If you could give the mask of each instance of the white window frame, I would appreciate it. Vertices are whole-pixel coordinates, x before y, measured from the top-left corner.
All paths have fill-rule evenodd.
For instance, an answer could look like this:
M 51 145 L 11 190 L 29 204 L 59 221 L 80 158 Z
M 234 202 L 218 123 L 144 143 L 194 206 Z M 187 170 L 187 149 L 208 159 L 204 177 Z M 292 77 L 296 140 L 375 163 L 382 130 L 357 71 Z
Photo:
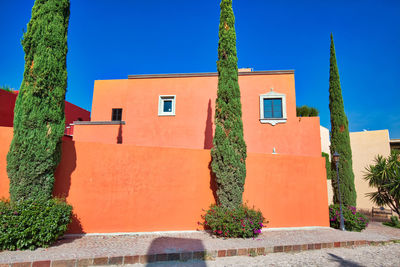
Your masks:
M 159 98 L 158 112 L 158 116 L 175 116 L 176 97 L 176 96 L 177 95 L 160 95 Z M 166 100 L 171 101 L 172 99 L 172 108 L 171 112 L 165 112 L 163 111 L 164 103 Z
M 274 126 L 275 125 L 279 123 L 285 123 L 287 122 L 286 103 L 286 95 L 272 91 L 271 92 L 263 94 L 260 95 L 260 122 L 264 124 L 268 123 Z M 264 118 L 264 99 L 275 99 L 279 97 L 282 101 L 282 118 Z

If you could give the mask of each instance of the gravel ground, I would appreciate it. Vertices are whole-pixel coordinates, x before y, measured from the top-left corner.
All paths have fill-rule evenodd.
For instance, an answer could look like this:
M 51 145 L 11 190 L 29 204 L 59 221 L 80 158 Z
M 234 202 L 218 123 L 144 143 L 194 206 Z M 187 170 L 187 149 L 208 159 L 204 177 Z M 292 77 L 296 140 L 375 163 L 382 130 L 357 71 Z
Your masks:
M 344 232 L 330 228 L 317 228 L 306 230 L 292 230 L 264 231 L 257 239 L 226 239 L 216 238 L 204 232 L 178 233 L 173 234 L 169 233 L 165 233 L 138 235 L 102 236 L 86 236 L 78 238 L 69 238 L 60 240 L 50 247 L 46 249 L 41 248 L 33 251 L 4 251 L 0 252 L 0 263 L 6 263 L 39 260 L 55 260 L 114 256 L 137 255 L 141 255 L 163 253 L 171 253 L 187 251 L 220 250 L 220 249 L 265 247 L 314 243 L 345 241 L 367 240 L 372 241 L 385 241 L 393 239 L 400 239 L 400 229 L 384 226 L 379 222 L 371 222 L 367 229 L 360 233 L 354 232 Z
M 218 258 L 214 261 L 204 261 L 172 262 L 163 262 L 144 265 L 143 264 L 125 265 L 134 267 L 145 266 L 181 266 L 195 266 L 199 267 L 208 266 L 241 266 L 245 267 L 250 266 L 319 266 L 327 267 L 332 266 L 348 266 L 353 267 L 368 266 L 400 266 L 400 244 L 391 244 L 389 245 L 370 246 L 351 248 L 346 248 L 326 249 L 300 252 L 296 253 L 275 253 L 264 256 L 250 257 L 239 256 L 235 257 Z

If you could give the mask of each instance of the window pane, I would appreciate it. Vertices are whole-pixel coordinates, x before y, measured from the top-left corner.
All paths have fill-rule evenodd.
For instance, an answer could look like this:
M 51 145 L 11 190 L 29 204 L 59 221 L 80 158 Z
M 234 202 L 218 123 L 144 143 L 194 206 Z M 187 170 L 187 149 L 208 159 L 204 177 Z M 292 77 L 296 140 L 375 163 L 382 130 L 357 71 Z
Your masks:
M 164 103 L 163 108 L 163 112 L 172 112 L 172 100 L 164 100 L 163 105 Z
M 122 109 L 112 109 L 112 121 L 121 121 L 122 119 Z
M 281 118 L 283 117 L 282 112 L 282 99 L 273 99 L 273 117 L 276 118 Z
M 272 105 L 272 100 L 270 99 L 263 99 L 264 113 L 264 118 L 271 118 L 272 116 L 272 110 L 273 112 Z

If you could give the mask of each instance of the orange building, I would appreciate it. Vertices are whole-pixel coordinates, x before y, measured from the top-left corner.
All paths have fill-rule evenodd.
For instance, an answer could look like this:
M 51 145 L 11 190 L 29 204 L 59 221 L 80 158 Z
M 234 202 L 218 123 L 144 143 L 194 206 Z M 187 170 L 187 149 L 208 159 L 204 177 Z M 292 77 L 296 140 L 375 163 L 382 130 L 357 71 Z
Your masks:
M 207 149 L 212 147 L 214 112 L 218 78 L 216 73 L 196 73 L 192 74 L 132 75 L 124 80 L 104 80 L 95 82 L 91 118 L 92 122 L 75 122 L 74 140 L 79 141 L 108 143 L 112 144 L 119 143 L 144 146 Z M 294 71 L 254 71 L 239 73 L 243 118 L 244 136 L 247 146 L 248 152 L 311 156 L 321 156 L 321 151 L 319 124 L 319 117 L 296 118 L 296 105 Z
M 64 197 L 74 208 L 74 218 L 69 233 L 102 233 L 195 230 L 205 209 L 215 202 L 215 184 L 210 173 L 210 151 L 214 129 L 214 109 L 218 78 L 216 73 L 198 73 L 194 74 L 133 75 L 124 80 L 95 81 L 91 121 L 74 121 L 73 140 L 64 140 L 62 159 L 56 171 L 54 195 Z M 329 221 L 325 161 L 321 156 L 319 117 L 297 118 L 296 113 L 294 71 L 255 71 L 239 73 L 244 132 L 248 155 L 246 162 L 247 171 L 243 201 L 260 209 L 268 222 L 267 227 L 284 227 L 329 226 Z M 8 197 L 8 181 L 6 171 L 5 159 L 13 133 L 8 127 L 0 127 L 0 197 Z

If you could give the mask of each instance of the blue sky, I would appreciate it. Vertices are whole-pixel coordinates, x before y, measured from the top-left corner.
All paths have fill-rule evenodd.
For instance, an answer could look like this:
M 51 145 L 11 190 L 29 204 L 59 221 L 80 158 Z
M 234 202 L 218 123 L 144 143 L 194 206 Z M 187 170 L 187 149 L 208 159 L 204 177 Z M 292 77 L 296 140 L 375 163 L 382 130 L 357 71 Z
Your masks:
M 400 0 L 388 0 L 300 1 L 292 0 L 269 1 L 261 0 L 234 0 L 233 5 L 235 13 L 239 67 L 250 67 L 257 70 L 295 69 L 297 105 L 315 106 L 320 112 L 321 125 L 330 128 L 328 83 L 329 79 L 329 36 L 333 31 L 345 107 L 349 122 L 350 131 L 389 129 L 391 138 L 400 138 L 400 74 Z M 91 110 L 94 79 L 126 79 L 128 74 L 216 72 L 219 13 L 219 0 L 190 1 L 186 0 L 149 0 L 145 1 L 131 0 L 89 0 L 85 1 L 71 0 L 71 12 L 68 39 L 69 51 L 67 60 L 68 78 L 67 100 L 86 109 Z M 29 21 L 34 0 L 0 0 L 0 83 L 18 89 L 22 80 L 24 64 L 24 55 L 20 41 Z

